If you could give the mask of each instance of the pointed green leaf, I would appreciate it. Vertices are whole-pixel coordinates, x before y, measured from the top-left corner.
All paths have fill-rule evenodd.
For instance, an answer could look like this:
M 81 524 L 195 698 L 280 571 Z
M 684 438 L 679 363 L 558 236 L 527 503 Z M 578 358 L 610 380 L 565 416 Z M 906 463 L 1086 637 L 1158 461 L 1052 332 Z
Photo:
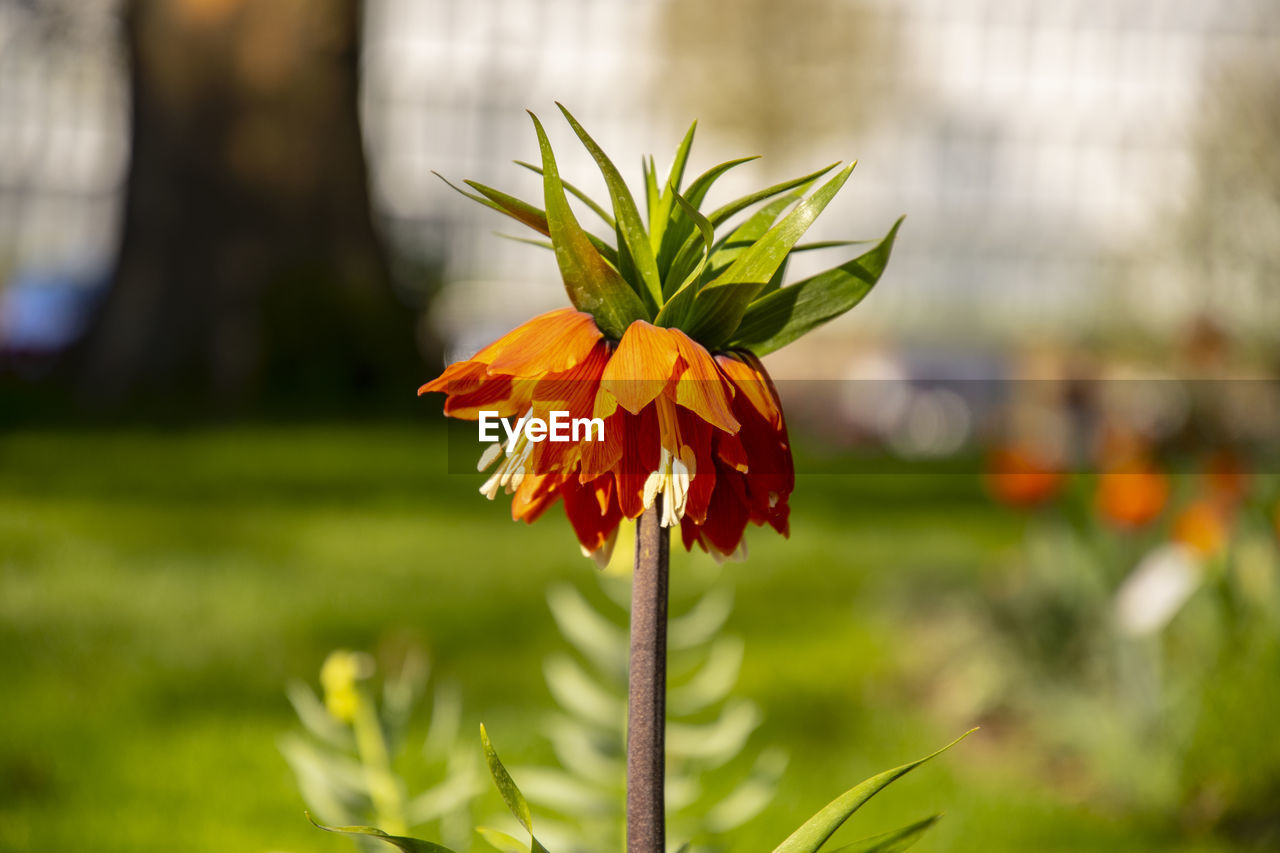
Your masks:
M 540 121 L 531 112 L 541 151 L 549 235 L 555 247 L 556 258 L 571 302 L 579 310 L 592 314 L 603 332 L 618 340 L 633 320 L 651 317 L 637 294 L 617 271 L 604 260 L 579 225 L 567 201 L 550 144 Z
M 588 195 L 574 185 L 561 179 L 565 189 L 585 204 L 604 221 L 611 230 L 615 228 L 615 220 L 607 211 Z M 540 166 L 519 160 L 513 160 L 515 164 L 525 168 L 541 176 L 543 171 Z
M 689 190 L 683 194 L 691 205 L 696 208 L 700 206 L 712 186 L 723 174 L 740 165 L 760 159 L 759 155 L 739 158 L 721 163 L 709 169 L 697 177 L 689 186 Z
M 549 226 L 544 211 L 513 197 L 494 189 L 472 181 L 467 182 L 487 195 L 478 195 L 468 192 L 453 184 L 437 172 L 432 172 L 451 188 L 462 195 L 485 206 L 511 217 L 539 232 L 549 236 Z M 611 264 L 616 265 L 617 259 L 616 251 L 593 234 L 587 233 L 587 238 L 602 256 Z
M 902 776 L 950 748 L 977 729 L 972 729 L 941 749 L 925 757 L 874 776 L 851 789 L 834 800 L 810 819 L 777 847 L 772 853 L 815 853 L 848 818 L 877 793 Z
M 756 304 L 765 296 L 778 290 L 783 286 L 783 282 L 791 259 L 791 254 L 789 254 L 778 268 L 765 286 L 756 296 L 752 304 Z M 750 304 L 747 311 L 750 312 Z
M 646 200 L 646 211 L 651 227 L 655 220 L 657 207 L 660 197 L 656 174 L 656 166 L 653 156 L 642 157 L 642 168 Z
M 447 848 L 437 843 L 414 838 L 390 835 L 375 827 L 359 826 L 329 827 L 316 821 L 310 814 L 306 813 L 308 820 L 317 827 L 326 831 L 345 835 L 373 837 L 392 845 L 407 853 L 454 853 Z
M 679 145 L 669 173 L 668 180 L 655 208 L 650 210 L 650 245 L 656 257 L 660 250 L 665 232 L 670 220 L 674 193 L 679 191 L 696 128 L 698 122 L 694 121 Z
M 915 844 L 933 824 L 937 822 L 940 816 L 936 815 L 893 831 L 864 839 L 840 847 L 830 853 L 901 853 Z
M 605 179 L 612 201 L 618 229 L 643 284 L 654 311 L 662 302 L 661 286 L 653 249 L 633 197 L 621 175 L 607 155 L 564 106 L 557 102 L 557 106 L 592 156 Z
M 840 248 L 857 245 L 861 245 L 873 241 L 867 240 L 831 240 L 829 241 L 816 241 L 808 243 L 798 244 L 792 249 L 792 253 L 820 250 L 830 248 Z
M 729 339 L 738 325 L 747 307 L 766 286 L 766 282 L 727 282 L 704 286 L 693 298 L 693 304 L 688 310 L 688 319 L 681 324 L 681 330 L 710 349 L 718 348 Z
M 515 242 L 536 246 L 542 248 L 549 249 L 554 251 L 554 245 L 548 240 L 540 240 L 494 231 L 494 236 Z
M 485 197 L 497 205 L 500 210 L 533 229 L 544 233 L 548 233 L 547 217 L 543 211 L 528 203 L 500 191 L 471 180 L 464 182 L 478 191 Z
M 684 198 L 678 193 L 673 194 L 685 216 L 694 223 L 700 238 L 687 245 L 687 251 L 683 248 L 672 265 L 672 274 L 680 284 L 687 278 L 697 279 L 709 263 L 715 240 L 713 227 L 709 221 Z M 700 254 L 701 260 L 693 261 Z M 686 268 L 692 265 L 692 271 Z
M 678 209 L 671 217 L 663 234 L 657 260 L 660 273 L 667 276 L 674 259 L 694 234 L 695 224 Z M 700 175 L 691 183 L 687 192 L 683 194 L 690 206 L 696 209 L 700 206 L 711 186 L 722 175 L 734 167 L 760 158 L 756 157 L 745 157 L 719 164 Z
M 856 161 L 842 170 L 805 200 L 801 202 L 785 217 L 742 253 L 709 287 L 719 284 L 743 282 L 767 282 L 781 262 L 843 186 L 856 165 Z
M 849 165 L 798 205 L 762 237 L 742 252 L 732 264 L 698 292 L 684 330 L 707 347 L 719 346 L 729 339 L 738 327 L 748 306 L 766 285 L 794 246 L 843 185 L 857 162 Z
M 781 348 L 820 325 L 844 313 L 861 301 L 879 280 L 887 264 L 902 217 L 876 246 L 853 260 L 820 274 L 764 295 L 748 307 L 733 338 L 733 345 L 763 355 Z
M 667 185 L 675 194 L 680 191 L 685 169 L 698 123 L 695 119 L 691 124 L 678 148 L 668 178 Z
M 477 827 L 476 831 L 490 844 L 503 853 L 527 853 L 527 845 L 507 833 L 487 827 Z
M 496 785 L 507 807 L 525 829 L 532 834 L 532 826 L 531 815 L 527 802 L 503 765 L 491 743 L 483 723 L 480 728 L 485 758 Z
M 781 213 L 803 196 L 806 188 L 802 187 L 772 201 L 758 210 L 725 237 L 714 249 L 711 264 L 713 268 L 722 271 L 735 261 L 740 254 L 763 237 L 774 224 Z
M 812 173 L 777 184 L 744 196 L 717 209 L 707 216 L 714 226 L 718 226 L 737 213 L 759 202 L 796 188 L 805 187 L 840 164 L 834 163 Z

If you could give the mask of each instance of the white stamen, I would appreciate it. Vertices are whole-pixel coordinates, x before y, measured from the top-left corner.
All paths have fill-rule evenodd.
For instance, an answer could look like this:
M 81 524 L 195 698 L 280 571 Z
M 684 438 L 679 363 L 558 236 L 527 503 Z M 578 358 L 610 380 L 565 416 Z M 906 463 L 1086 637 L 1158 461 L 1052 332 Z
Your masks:
M 503 444 L 500 442 L 494 442 L 486 447 L 477 464 L 477 471 L 484 471 L 496 460 L 503 450 Z
M 480 493 L 494 500 L 500 487 L 506 494 L 511 494 L 519 488 L 527 472 L 527 463 L 534 446 L 527 440 L 522 429 L 512 433 L 507 444 L 495 443 L 488 446 L 483 453 L 478 464 L 478 470 L 483 470 L 493 463 L 500 455 L 504 457 L 493 473 L 479 489 Z M 528 413 L 517 422 L 522 425 L 528 417 Z
M 661 523 L 662 527 L 674 527 L 680 522 L 685 512 L 690 482 L 695 473 L 695 457 L 691 447 L 685 446 L 680 450 L 680 458 L 675 458 L 667 448 L 661 448 L 659 467 L 649 475 L 644 484 L 643 504 L 646 509 L 651 507 L 659 494 L 665 495 Z

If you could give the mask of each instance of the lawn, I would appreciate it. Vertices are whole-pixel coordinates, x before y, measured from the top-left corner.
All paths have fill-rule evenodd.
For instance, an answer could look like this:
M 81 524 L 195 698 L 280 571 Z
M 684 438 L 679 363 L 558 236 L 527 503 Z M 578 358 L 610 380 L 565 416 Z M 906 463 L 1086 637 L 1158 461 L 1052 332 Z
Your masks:
M 290 679 L 314 680 L 325 655 L 336 646 L 369 650 L 409 636 L 429 650 L 435 673 L 461 685 L 467 732 L 485 722 L 510 764 L 533 763 L 547 756 L 537 725 L 551 704 L 539 661 L 562 644 L 543 601 L 548 584 L 567 580 L 591 590 L 593 565 L 581 557 L 558 511 L 532 528 L 510 522 L 504 503 L 490 504 L 477 495 L 478 476 L 445 473 L 444 433 L 410 425 L 317 427 L 260 426 L 171 431 L 21 431 L 0 438 L 0 850 L 185 851 L 344 851 L 350 843 L 311 829 L 277 740 L 298 726 L 283 689 Z M 787 748 L 792 759 L 774 807 L 732 836 L 732 851 L 767 850 L 831 797 L 867 775 L 931 751 L 968 727 L 918 700 L 921 686 L 899 666 L 914 641 L 913 602 L 959 589 L 973 591 L 1020 537 L 1020 520 L 990 505 L 973 476 L 804 475 L 793 499 L 793 537 L 753 532 L 749 561 L 726 569 L 737 594 L 728 629 L 746 639 L 746 658 L 737 692 L 761 705 L 766 719 L 756 739 Z M 1160 817 L 1134 818 L 1053 779 L 1034 750 L 986 729 L 874 800 L 838 838 L 850 840 L 941 811 L 946 817 L 918 848 L 927 851 L 1201 851 L 1234 849 L 1208 838 L 1184 840 Z M 681 554 L 672 562 L 676 583 L 695 558 Z M 481 812 L 500 810 L 496 794 L 487 793 Z

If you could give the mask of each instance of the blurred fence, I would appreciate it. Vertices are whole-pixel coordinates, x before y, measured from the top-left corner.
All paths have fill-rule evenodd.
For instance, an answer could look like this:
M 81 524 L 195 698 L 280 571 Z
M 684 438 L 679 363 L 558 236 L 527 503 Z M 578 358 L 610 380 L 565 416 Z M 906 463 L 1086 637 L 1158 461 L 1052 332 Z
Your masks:
M 458 197 L 430 173 L 472 178 L 537 199 L 538 179 L 506 161 L 537 155 L 525 107 L 547 118 L 567 176 L 599 187 L 592 165 L 554 115 L 553 99 L 567 103 L 633 180 L 644 152 L 668 158 L 689 118 L 705 118 L 691 166 L 695 171 L 742 153 L 767 155 L 734 179 L 753 183 L 853 155 L 863 162 L 845 195 L 819 224 L 820 238 L 877 236 L 904 211 L 909 217 L 886 281 L 866 306 L 832 332 L 856 328 L 960 339 L 1135 330 L 1163 335 L 1204 314 L 1242 334 L 1261 337 L 1280 314 L 1271 292 L 1280 270 L 1274 235 L 1280 227 L 1279 176 L 1272 154 L 1280 144 L 1280 5 L 1262 0 L 1199 3 L 1188 0 L 1071 0 L 1050 5 L 1026 0 L 806 0 L 793 4 L 715 0 L 366 0 L 362 110 L 378 213 L 396 251 L 416 256 L 445 254 L 452 288 L 435 320 L 463 350 L 524 314 L 560 301 L 551 256 L 490 234 L 518 228 Z M 8 0 L 0 3 L 0 279 L 12 285 L 49 269 L 81 280 L 110 264 L 127 152 L 127 89 L 115 22 L 119 0 Z

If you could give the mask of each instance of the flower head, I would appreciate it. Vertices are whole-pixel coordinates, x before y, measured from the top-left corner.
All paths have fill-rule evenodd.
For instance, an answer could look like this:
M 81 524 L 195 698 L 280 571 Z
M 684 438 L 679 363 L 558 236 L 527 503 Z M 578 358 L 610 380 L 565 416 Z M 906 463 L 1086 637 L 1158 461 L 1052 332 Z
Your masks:
M 494 469 L 480 490 L 492 499 L 500 490 L 512 495 L 512 518 L 530 522 L 561 501 L 584 552 L 605 563 L 623 518 L 636 518 L 661 498 L 663 526 L 680 528 L 685 547 L 698 546 L 718 557 L 742 556 L 748 522 L 788 534 L 788 498 L 795 483 L 791 453 L 779 397 L 759 358 L 851 308 L 872 288 L 886 265 L 898 224 L 871 250 L 824 273 L 787 286 L 780 284 L 790 252 L 806 249 L 798 239 L 848 178 L 851 164 L 805 199 L 805 191 L 832 167 L 754 193 L 704 214 L 698 209 L 716 178 L 746 159 L 717 165 L 681 189 L 693 128 L 682 142 L 664 190 L 659 191 L 651 159 L 645 167 L 647 222 L 614 165 L 563 106 L 561 110 L 600 167 L 610 191 L 613 214 L 593 202 L 586 202 L 618 237 L 614 246 L 582 229 L 568 203 L 565 190 L 586 197 L 561 181 L 545 130 L 534 116 L 543 165 L 545 210 L 469 180 L 479 195 L 462 192 L 549 237 L 572 306 L 530 319 L 468 359 L 455 363 L 419 391 L 446 393 L 445 415 L 473 419 L 488 411 L 521 422 L 558 412 L 603 423 L 600 440 L 536 441 L 517 428 L 505 443 L 491 445 L 481 457 L 480 470 Z M 734 216 L 763 205 L 730 228 Z

